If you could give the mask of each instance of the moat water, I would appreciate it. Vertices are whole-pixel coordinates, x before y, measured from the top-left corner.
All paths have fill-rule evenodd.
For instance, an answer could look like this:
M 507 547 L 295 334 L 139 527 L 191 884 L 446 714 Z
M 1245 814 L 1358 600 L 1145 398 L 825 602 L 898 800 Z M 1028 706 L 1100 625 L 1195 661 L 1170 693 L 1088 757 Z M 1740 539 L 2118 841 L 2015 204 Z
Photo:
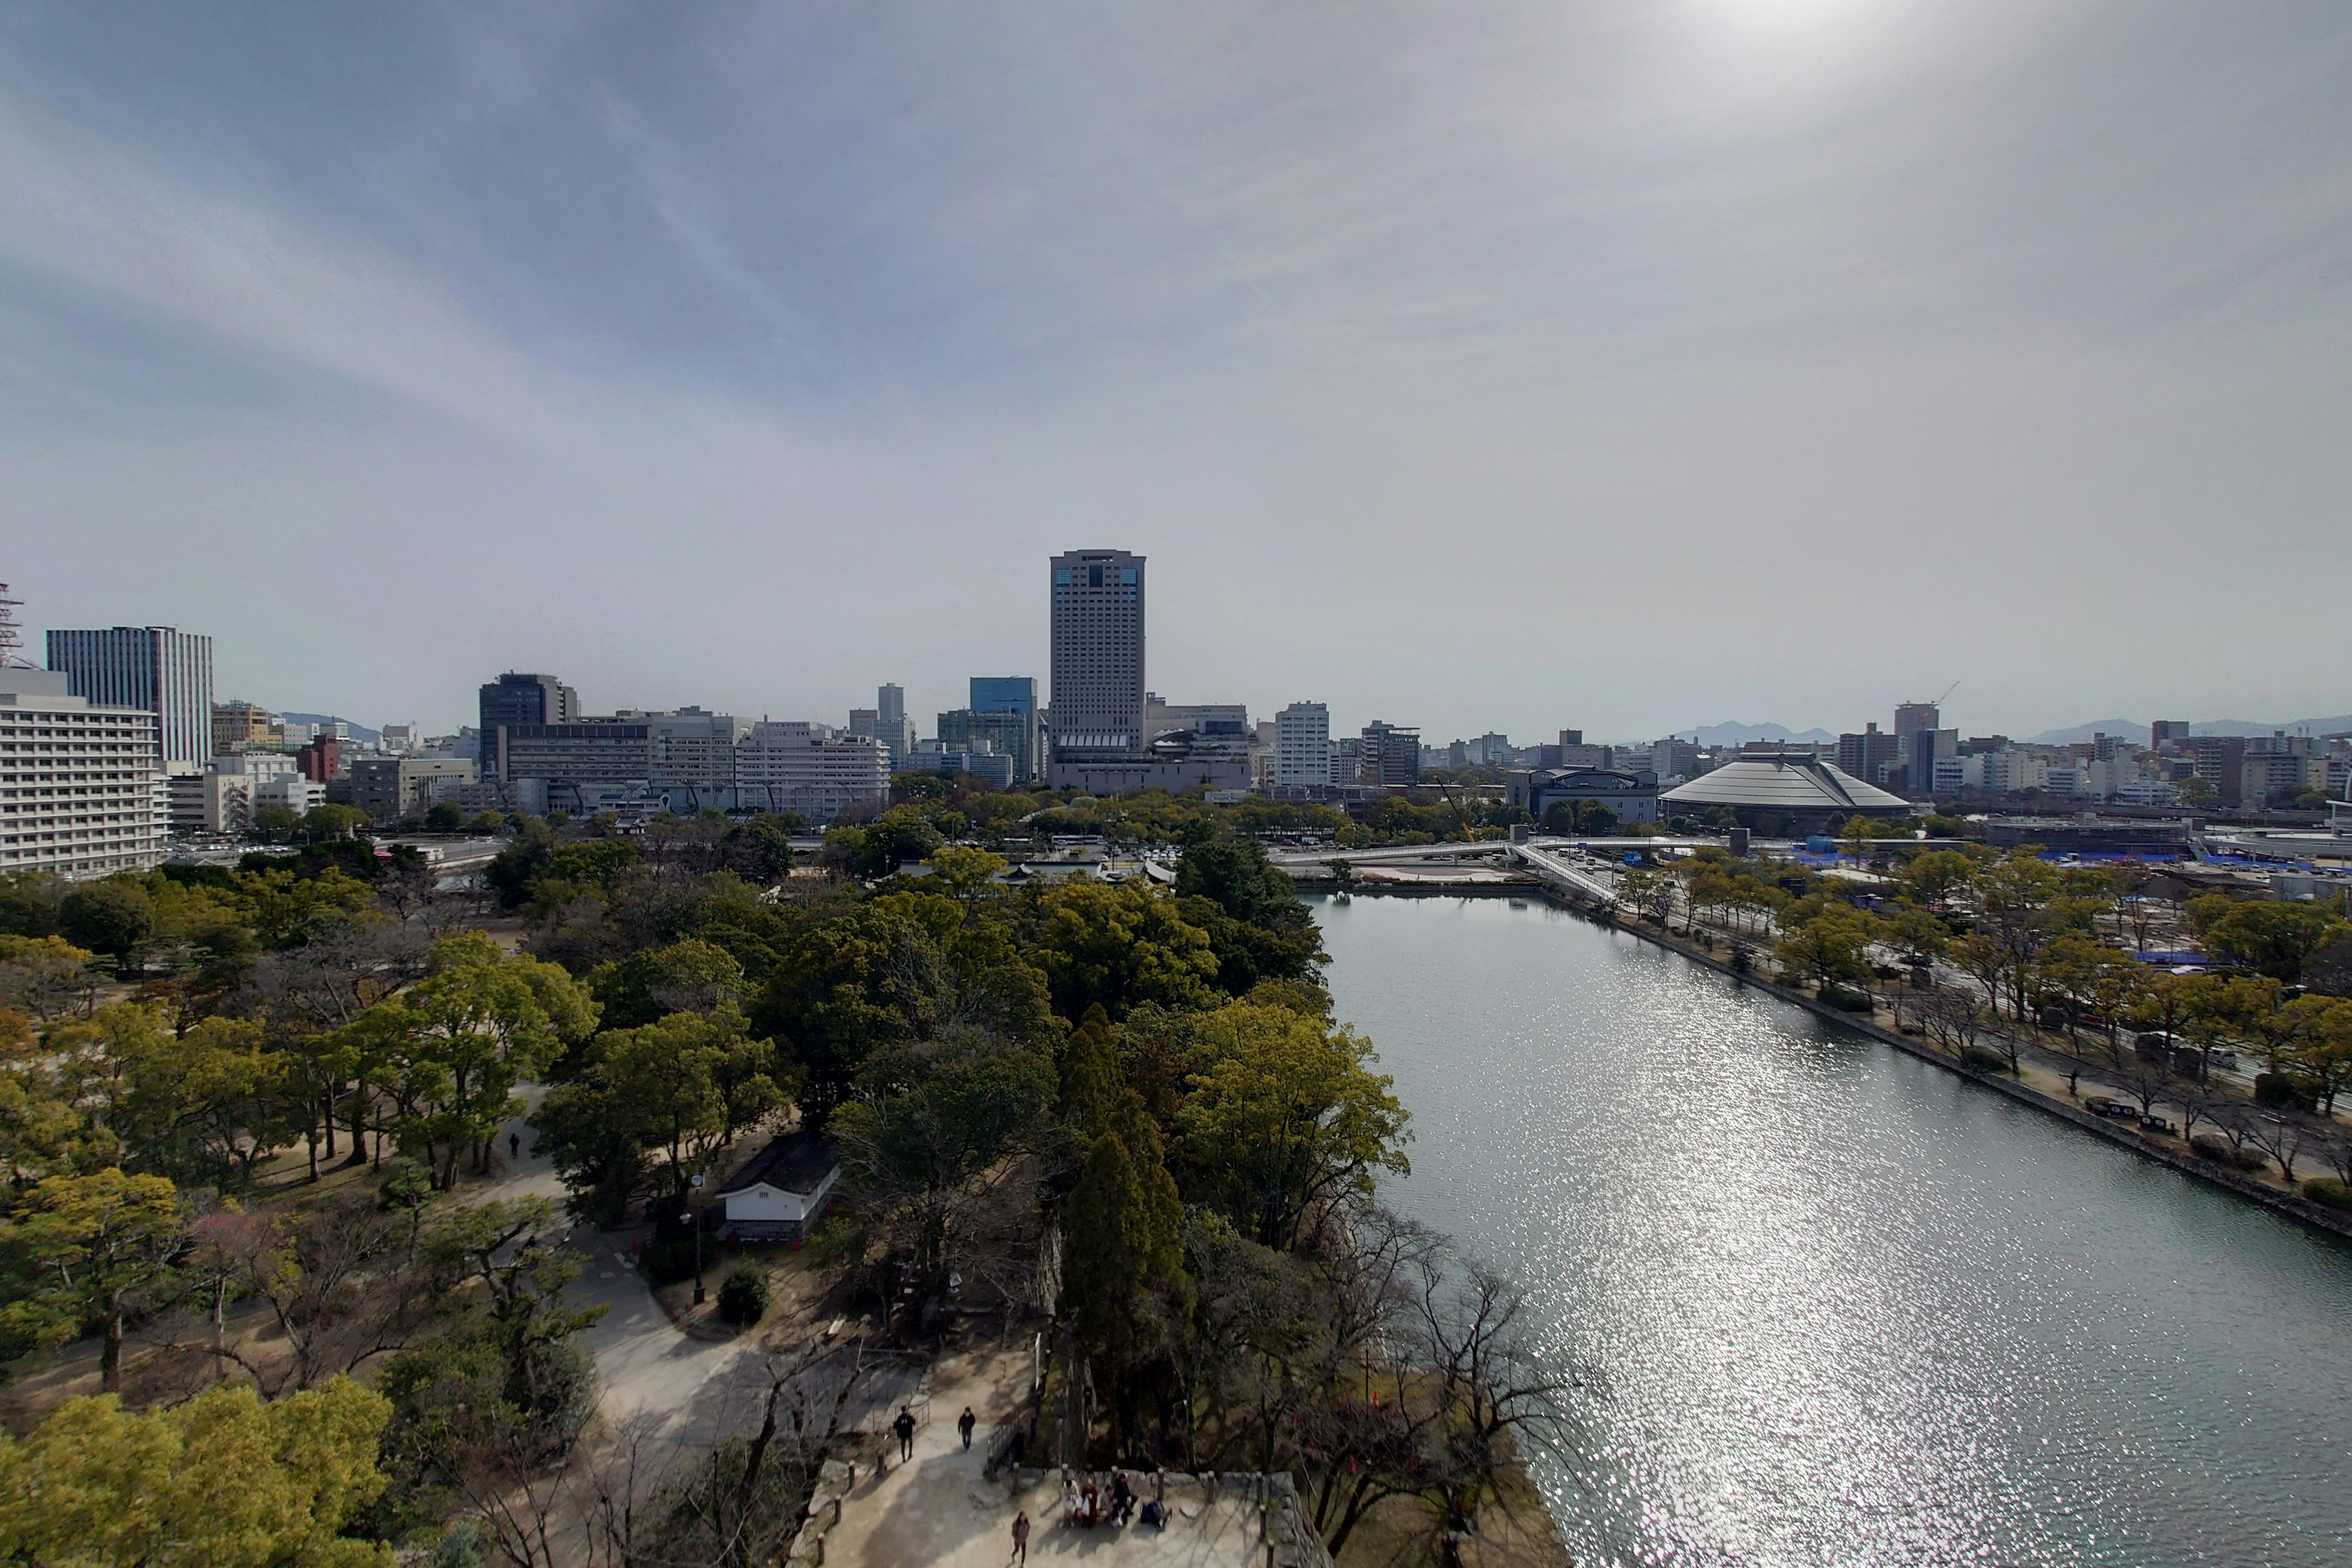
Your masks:
M 1577 1375 L 1569 1444 L 1533 1463 L 1579 1564 L 2352 1564 L 2352 1249 L 1657 949 L 1541 905 L 1498 900 L 1317 899 L 1339 1014 L 1370 1036 L 1413 1119 L 1412 1174 L 1389 1185 L 1391 1204 L 1451 1233 L 1522 1283 L 1543 1353 Z

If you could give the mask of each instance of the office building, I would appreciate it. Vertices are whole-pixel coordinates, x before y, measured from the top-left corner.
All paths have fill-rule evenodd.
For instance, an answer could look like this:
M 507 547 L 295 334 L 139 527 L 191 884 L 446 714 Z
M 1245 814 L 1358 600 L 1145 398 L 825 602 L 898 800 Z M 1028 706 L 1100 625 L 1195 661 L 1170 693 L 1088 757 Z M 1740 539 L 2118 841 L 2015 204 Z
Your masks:
M 1049 780 L 1057 787 L 1095 787 L 1083 777 L 1087 767 L 1111 764 L 1124 770 L 1146 761 L 1144 725 L 1146 591 L 1144 557 L 1118 550 L 1095 550 L 1057 554 L 1050 561 L 1051 668 Z
M 1409 787 L 1418 782 L 1421 755 L 1420 730 L 1375 721 L 1364 726 L 1360 738 L 1358 783 L 1385 788 Z
M 483 777 L 511 777 L 498 750 L 498 733 L 501 726 L 543 726 L 566 724 L 581 717 L 577 692 L 551 675 L 509 671 L 478 689 L 478 724 L 481 739 L 478 763 Z
M 893 682 L 878 686 L 874 732 L 890 754 L 894 770 L 901 759 L 915 749 L 917 742 L 916 728 L 906 713 L 903 689 Z
M 2247 741 L 2242 737 L 2211 735 L 2189 737 L 2176 742 L 2177 752 L 2192 763 L 2192 776 L 2206 782 L 2213 789 L 2223 807 L 2237 808 L 2244 800 L 2243 790 Z
M 1032 782 L 1037 724 L 1034 714 L 1011 711 L 981 711 L 966 709 L 940 712 L 936 719 L 936 747 L 943 752 L 986 752 L 1003 760 L 1002 769 L 992 763 L 980 773 L 992 779 L 1003 771 L 1007 784 Z
M 1907 784 L 1913 794 L 1925 796 L 1934 794 L 1938 764 L 1943 761 L 1958 759 L 1958 736 L 1956 729 L 1916 728 L 1898 735 L 1904 746 L 1904 762 Z
M 476 779 L 474 762 L 450 757 L 381 756 L 355 758 L 350 768 L 351 804 L 381 822 L 402 819 L 425 810 L 428 784 L 435 780 L 447 780 L 469 784 Z
M 347 770 L 343 741 L 332 735 L 322 735 L 303 744 L 295 753 L 296 769 L 305 777 L 323 785 L 341 778 Z
M 1874 721 L 1866 723 L 1864 731 L 1842 733 L 1838 739 L 1835 765 L 1840 772 L 1858 780 L 1868 782 L 1879 779 L 1889 765 L 1906 762 L 1898 735 L 1883 732 Z
M 236 752 L 254 748 L 271 748 L 284 745 L 284 731 L 267 709 L 247 701 L 236 700 L 213 705 L 211 729 L 214 753 Z
M 100 630 L 50 630 L 47 635 L 47 667 L 68 677 L 71 693 L 94 706 L 141 710 L 155 714 L 165 771 L 198 771 L 212 758 L 213 652 L 211 637 L 166 627 L 116 627 Z
M 413 721 L 384 723 L 380 732 L 380 743 L 383 750 L 392 752 L 404 752 L 421 749 L 423 743 L 422 726 Z
M 1294 702 L 1280 710 L 1275 718 L 1274 784 L 1287 788 L 1331 784 L 1332 763 L 1328 709 L 1325 703 L 1311 701 Z
M 814 824 L 827 823 L 851 807 L 879 805 L 887 800 L 890 778 L 889 757 L 879 742 L 872 737 L 829 735 L 805 721 L 762 721 L 754 725 L 737 748 L 736 770 L 738 798 L 743 808 L 768 811 L 793 810 Z
M 982 715 L 1019 715 L 1024 721 L 1016 745 L 995 744 L 995 749 L 1012 756 L 1016 783 L 1041 781 L 1045 773 L 1044 710 L 1034 677 L 974 677 L 970 679 L 968 708 L 971 713 Z M 1010 732 L 1000 729 L 988 731 L 992 735 Z
M 152 868 L 162 856 L 168 808 L 157 715 L 144 707 L 92 701 L 74 692 L 71 672 L 0 668 L 0 872 L 46 871 L 78 879 Z
M 546 810 L 563 810 L 575 815 L 592 814 L 601 803 L 648 789 L 653 769 L 652 728 L 647 721 L 597 717 L 563 723 L 507 723 L 484 734 L 484 753 L 499 755 L 502 764 L 501 781 L 514 785 L 529 781 L 532 787 L 515 797 Z
M 684 815 L 708 808 L 733 809 L 736 785 L 736 748 L 753 728 L 753 721 L 688 706 L 672 710 L 621 710 L 608 721 L 645 724 L 647 742 L 645 782 L 674 811 Z
M 1898 737 L 1906 737 L 1917 730 L 1934 731 L 1939 726 L 1939 707 L 1936 703 L 1906 702 L 1897 705 L 1895 714 L 1894 733 Z
M 2190 739 L 2191 721 L 2160 720 L 2152 722 L 2150 729 L 2150 748 L 2162 752 Z

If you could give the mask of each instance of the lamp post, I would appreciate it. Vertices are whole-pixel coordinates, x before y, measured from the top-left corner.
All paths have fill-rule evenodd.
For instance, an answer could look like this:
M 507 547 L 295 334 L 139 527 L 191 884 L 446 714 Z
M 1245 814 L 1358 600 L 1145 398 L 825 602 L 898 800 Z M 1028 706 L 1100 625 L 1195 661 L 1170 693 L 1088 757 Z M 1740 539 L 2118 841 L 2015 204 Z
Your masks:
M 695 1210 L 689 1197 L 688 1209 L 689 1220 L 693 1224 L 696 1252 L 696 1266 L 693 1301 L 696 1306 L 705 1303 L 706 1294 L 703 1275 L 702 1243 L 702 1227 L 698 1212 Z M 690 1184 L 693 1189 L 699 1190 L 704 1184 L 704 1174 L 698 1172 L 690 1176 Z

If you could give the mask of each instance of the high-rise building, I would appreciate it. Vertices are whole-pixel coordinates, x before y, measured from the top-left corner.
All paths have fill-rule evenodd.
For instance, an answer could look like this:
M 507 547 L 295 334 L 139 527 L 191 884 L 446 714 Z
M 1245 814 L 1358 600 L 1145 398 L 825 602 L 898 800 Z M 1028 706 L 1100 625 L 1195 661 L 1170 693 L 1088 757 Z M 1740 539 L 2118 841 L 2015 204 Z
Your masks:
M 914 750 L 917 739 L 916 729 L 906 714 L 903 689 L 895 683 L 885 683 L 878 688 L 876 711 L 876 733 L 889 752 L 894 771 L 901 760 Z
M 1021 721 L 1019 743 L 1012 747 L 997 746 L 1013 758 L 1014 781 L 1024 784 L 1044 777 L 1044 744 L 1043 712 L 1034 677 L 973 677 L 970 682 L 969 712 L 978 716 L 1018 715 Z M 943 729 L 940 737 L 944 744 L 949 738 Z
M 1066 779 L 1076 784 L 1083 764 L 1128 763 L 1145 758 L 1145 558 L 1121 550 L 1091 550 L 1055 555 L 1050 563 L 1051 622 L 1050 780 L 1058 786 Z
M 115 627 L 100 630 L 51 630 L 46 635 L 48 669 L 68 675 L 72 694 L 93 705 L 142 710 L 157 716 L 163 763 L 167 771 L 200 771 L 212 757 L 213 647 L 209 636 L 183 633 L 170 627 Z
M 576 691 L 551 675 L 509 671 L 479 689 L 480 772 L 483 777 L 512 777 L 502 765 L 498 735 L 500 726 L 533 726 L 567 724 L 581 717 Z
M 151 869 L 161 858 L 169 809 L 154 710 L 142 705 L 100 703 L 73 693 L 71 672 L 0 668 L 0 872 L 43 870 L 76 879 Z
M 1419 729 L 1396 726 L 1376 720 L 1363 728 L 1360 737 L 1360 784 L 1387 787 L 1409 787 L 1419 781 L 1421 738 Z
M 2158 720 L 2151 724 L 2150 748 L 2160 752 L 2189 740 L 2191 724 L 2189 721 L 2168 721 Z
M 1319 786 L 1330 783 L 1331 752 L 1328 707 L 1318 701 L 1298 701 L 1283 708 L 1276 716 L 1274 782 L 1280 786 Z
M 1895 710 L 1894 733 L 1898 737 L 1905 737 L 1919 730 L 1933 731 L 1939 727 L 1939 709 L 1936 703 L 1906 702 L 1898 704 Z
M 1874 783 L 1879 779 L 1882 768 L 1906 761 L 1899 736 L 1880 731 L 1874 721 L 1866 723 L 1864 731 L 1842 733 L 1837 743 L 1836 766 L 1842 771 L 1863 781 Z

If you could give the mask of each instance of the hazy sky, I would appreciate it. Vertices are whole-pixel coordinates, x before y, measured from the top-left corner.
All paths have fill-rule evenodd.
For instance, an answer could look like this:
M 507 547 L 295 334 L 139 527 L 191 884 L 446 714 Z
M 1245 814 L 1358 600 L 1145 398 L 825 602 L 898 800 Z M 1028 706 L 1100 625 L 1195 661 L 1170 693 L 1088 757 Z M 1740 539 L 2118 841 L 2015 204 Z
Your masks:
M 1329 701 L 1336 723 L 1633 736 L 1734 717 L 1848 729 L 1958 680 L 1948 721 L 2014 733 L 2105 715 L 2273 718 L 2352 710 L 2352 5 L 1963 0 L 1694 0 L 1528 5 L 261 5 L 14 3 L 0 11 L 0 566 L 33 626 L 167 622 L 215 636 L 221 696 L 452 727 L 502 668 L 558 671 L 593 710 L 688 703 L 833 721 L 895 678 L 925 723 L 975 673 L 1046 673 L 1045 556 L 1086 545 L 1150 555 L 1150 684 L 1174 700 Z

